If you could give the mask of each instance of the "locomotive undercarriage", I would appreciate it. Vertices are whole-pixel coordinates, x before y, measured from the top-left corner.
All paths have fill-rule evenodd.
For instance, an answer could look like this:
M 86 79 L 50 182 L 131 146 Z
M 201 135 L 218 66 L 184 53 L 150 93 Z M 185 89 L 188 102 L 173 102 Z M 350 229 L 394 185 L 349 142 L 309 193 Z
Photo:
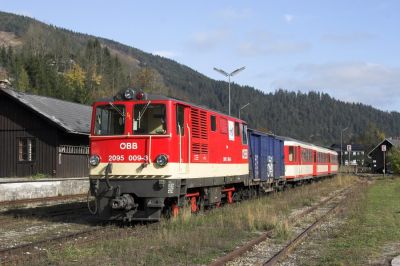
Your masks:
M 256 196 L 260 193 L 268 191 L 261 186 L 259 181 L 254 181 L 247 175 L 241 176 L 187 179 L 116 179 L 111 176 L 106 179 L 103 177 L 92 177 L 90 181 L 90 194 L 95 197 L 95 205 L 89 208 L 91 212 L 104 219 L 111 220 L 134 221 L 158 221 L 163 215 L 168 216 L 175 216 L 181 207 L 189 206 L 193 213 L 203 208 L 210 208 L 218 206 L 224 203 L 231 203 Z M 272 188 L 273 184 L 268 187 Z

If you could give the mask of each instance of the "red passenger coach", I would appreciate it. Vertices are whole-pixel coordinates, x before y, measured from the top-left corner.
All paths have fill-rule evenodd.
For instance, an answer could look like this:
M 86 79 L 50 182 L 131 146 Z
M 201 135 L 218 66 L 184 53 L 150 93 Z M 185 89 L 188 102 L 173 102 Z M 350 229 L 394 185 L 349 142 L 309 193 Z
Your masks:
M 200 204 L 200 200 L 205 205 L 219 204 L 224 197 L 228 200 L 239 184 L 243 183 L 249 172 L 248 163 L 247 127 L 244 121 L 178 100 L 161 96 L 149 95 L 129 88 L 112 99 L 96 102 L 93 106 L 90 151 L 90 176 L 91 194 L 96 197 L 96 204 L 90 208 L 92 212 L 111 219 L 134 220 L 158 220 L 162 212 L 173 213 L 188 200 L 195 210 Z
M 287 182 L 294 182 L 324 176 L 330 176 L 336 174 L 338 170 L 337 152 L 326 148 L 288 138 L 284 138 L 285 169 L 285 177 Z

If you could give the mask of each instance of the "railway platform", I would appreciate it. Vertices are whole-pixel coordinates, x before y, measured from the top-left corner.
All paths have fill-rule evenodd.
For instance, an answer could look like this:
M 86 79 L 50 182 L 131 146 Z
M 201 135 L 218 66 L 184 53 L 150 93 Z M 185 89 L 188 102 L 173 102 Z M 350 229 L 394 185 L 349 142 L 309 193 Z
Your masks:
M 78 178 L 43 178 L 39 179 L 25 178 L 0 178 L 0 202 L 14 201 L 32 199 L 49 198 L 53 197 L 75 195 L 88 193 L 89 185 L 89 179 L 86 177 L 80 177 Z

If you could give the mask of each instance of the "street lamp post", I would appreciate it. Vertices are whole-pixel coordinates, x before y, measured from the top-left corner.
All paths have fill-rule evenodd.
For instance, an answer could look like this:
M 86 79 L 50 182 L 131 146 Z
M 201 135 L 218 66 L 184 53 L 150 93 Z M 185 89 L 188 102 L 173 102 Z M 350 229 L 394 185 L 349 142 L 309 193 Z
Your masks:
M 241 110 L 245 108 L 251 104 L 249 103 L 245 104 L 247 105 L 242 106 L 239 110 L 238 118 L 239 118 L 240 120 L 241 116 L 240 113 L 241 115 Z
M 214 70 L 218 72 L 227 77 L 228 77 L 228 86 L 229 90 L 228 101 L 228 114 L 231 115 L 230 100 L 230 82 L 231 77 L 235 75 L 241 71 L 245 69 L 245 66 L 230 72 L 232 73 L 227 73 L 227 72 L 221 69 L 215 68 L 214 66 Z
M 347 127 L 341 130 L 341 152 L 340 150 L 341 154 L 340 152 L 341 156 L 341 166 L 343 166 L 343 132 L 349 128 Z

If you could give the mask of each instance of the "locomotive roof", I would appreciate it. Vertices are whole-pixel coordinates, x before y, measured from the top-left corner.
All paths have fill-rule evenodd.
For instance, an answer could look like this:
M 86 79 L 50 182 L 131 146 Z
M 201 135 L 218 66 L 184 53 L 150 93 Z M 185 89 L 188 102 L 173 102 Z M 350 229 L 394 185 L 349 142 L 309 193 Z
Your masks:
M 89 135 L 90 130 L 90 125 L 92 109 L 91 106 L 75 103 L 44 96 L 34 95 L 17 91 L 11 88 L 0 88 L 4 93 L 20 103 L 24 105 L 46 119 L 60 127 L 68 133 Z
M 193 106 L 199 108 L 208 110 L 224 116 L 228 116 L 230 115 L 226 114 L 206 106 L 195 104 L 178 98 L 165 96 L 166 95 L 152 94 L 146 93 L 146 98 L 144 101 L 148 100 L 152 101 L 163 100 L 170 100 L 179 102 L 184 104 Z M 121 99 L 117 99 L 114 97 L 108 97 L 106 98 L 102 98 L 96 101 L 97 102 L 109 102 L 118 101 Z M 245 122 L 247 122 L 243 120 L 232 116 L 229 117 L 231 117 L 237 120 L 239 120 Z M 134 102 L 137 100 L 122 100 L 120 101 L 125 101 Z

